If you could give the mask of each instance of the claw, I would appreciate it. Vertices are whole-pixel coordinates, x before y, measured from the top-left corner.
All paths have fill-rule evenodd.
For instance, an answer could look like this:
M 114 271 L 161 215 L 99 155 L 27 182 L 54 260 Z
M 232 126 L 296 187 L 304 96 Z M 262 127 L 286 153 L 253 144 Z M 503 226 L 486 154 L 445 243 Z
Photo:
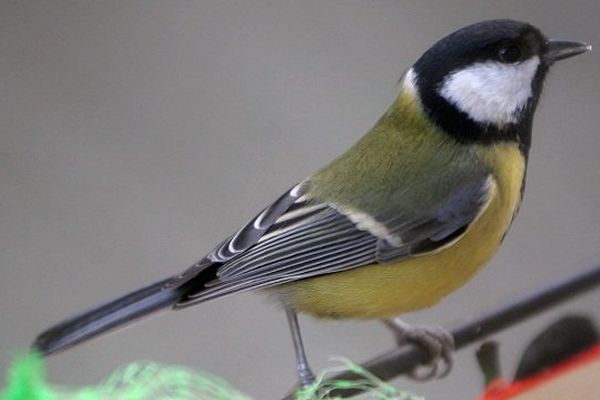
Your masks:
M 416 345 L 428 352 L 429 358 L 428 363 L 417 367 L 407 375 L 412 379 L 419 381 L 425 381 L 435 378 L 440 379 L 446 376 L 451 372 L 453 365 L 453 352 L 455 349 L 454 337 L 446 329 L 436 326 L 432 327 L 424 326 L 412 326 L 404 322 L 397 318 L 385 321 L 386 325 L 394 331 L 398 345 L 403 345 L 411 343 Z M 440 363 L 444 364 L 443 368 L 440 372 Z

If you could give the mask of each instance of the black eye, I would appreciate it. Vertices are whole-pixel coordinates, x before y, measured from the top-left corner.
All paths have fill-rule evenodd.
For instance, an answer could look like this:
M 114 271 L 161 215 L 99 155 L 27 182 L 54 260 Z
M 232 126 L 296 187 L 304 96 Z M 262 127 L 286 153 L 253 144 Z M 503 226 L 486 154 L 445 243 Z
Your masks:
M 498 56 L 501 62 L 506 63 L 514 63 L 520 60 L 522 54 L 520 49 L 517 45 L 513 44 L 509 44 L 501 48 L 498 53 Z

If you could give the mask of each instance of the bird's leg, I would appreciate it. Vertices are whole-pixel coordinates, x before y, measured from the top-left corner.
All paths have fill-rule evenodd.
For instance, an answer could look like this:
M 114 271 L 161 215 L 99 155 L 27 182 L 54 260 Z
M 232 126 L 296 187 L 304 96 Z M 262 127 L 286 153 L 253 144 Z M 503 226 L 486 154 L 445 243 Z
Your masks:
M 454 339 L 451 333 L 441 327 L 413 326 L 397 318 L 383 321 L 395 333 L 397 344 L 402 345 L 409 343 L 415 344 L 429 353 L 430 357 L 426 366 L 429 370 L 424 373 L 419 373 L 419 367 L 415 368 L 409 376 L 416 380 L 427 380 L 435 377 L 440 378 L 445 377 L 451 371 L 453 364 L 453 352 L 455 349 Z M 444 362 L 445 366 L 442 372 L 438 374 L 439 364 L 440 360 Z
M 308 386 L 313 383 L 315 377 L 309 365 L 306 357 L 299 327 L 297 315 L 294 309 L 290 307 L 286 307 L 285 309 L 288 322 L 292 337 L 296 358 L 296 366 L 300 384 L 304 387 Z

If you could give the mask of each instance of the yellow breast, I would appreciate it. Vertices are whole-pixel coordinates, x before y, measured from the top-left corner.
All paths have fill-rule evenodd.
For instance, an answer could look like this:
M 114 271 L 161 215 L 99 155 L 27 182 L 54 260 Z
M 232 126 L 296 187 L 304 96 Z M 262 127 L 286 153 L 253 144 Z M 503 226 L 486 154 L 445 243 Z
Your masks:
M 341 318 L 387 318 L 433 305 L 446 295 L 462 286 L 490 260 L 500 244 L 520 203 L 521 189 L 525 171 L 525 160 L 517 145 L 509 142 L 491 146 L 474 148 L 480 158 L 490 166 L 495 182 L 488 205 L 459 241 L 436 253 L 404 260 L 395 264 L 369 265 L 343 272 L 300 281 L 285 286 L 284 293 L 288 301 L 300 311 L 324 317 Z

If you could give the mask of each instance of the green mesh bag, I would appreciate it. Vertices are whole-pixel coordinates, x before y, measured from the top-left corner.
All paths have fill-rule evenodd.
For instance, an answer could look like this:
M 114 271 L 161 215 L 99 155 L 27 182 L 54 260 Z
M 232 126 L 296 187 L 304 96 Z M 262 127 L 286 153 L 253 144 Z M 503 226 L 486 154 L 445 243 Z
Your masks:
M 29 355 L 16 360 L 8 373 L 6 388 L 0 393 L 0 400 L 252 400 L 250 397 L 240 392 L 221 379 L 212 375 L 193 371 L 187 368 L 159 364 L 152 362 L 136 362 L 119 369 L 103 382 L 97 385 L 77 388 L 53 385 L 45 381 L 45 368 L 41 356 Z M 334 390 L 364 389 L 365 393 L 358 398 L 373 400 L 423 400 L 423 398 L 400 391 L 393 386 L 381 381 L 367 371 L 356 365 L 344 360 L 338 359 L 335 365 L 322 372 L 313 385 L 296 393 L 296 400 L 324 400 L 337 398 L 329 396 Z M 357 381 L 329 381 L 326 376 L 349 369 L 363 378 Z

